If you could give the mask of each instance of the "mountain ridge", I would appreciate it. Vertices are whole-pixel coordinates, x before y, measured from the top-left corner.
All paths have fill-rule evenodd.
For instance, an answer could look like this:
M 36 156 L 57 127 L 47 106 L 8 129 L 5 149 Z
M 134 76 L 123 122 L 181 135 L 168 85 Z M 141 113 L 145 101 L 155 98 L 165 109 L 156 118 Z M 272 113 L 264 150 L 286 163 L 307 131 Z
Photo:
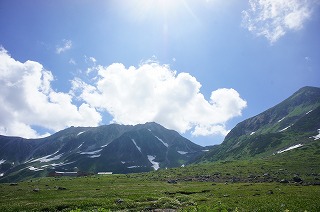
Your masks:
M 320 129 L 320 88 L 307 86 L 300 89 L 289 97 L 278 104 L 257 115 L 247 119 L 237 124 L 228 134 L 220 145 L 215 146 L 206 154 L 196 161 L 198 162 L 207 161 L 241 159 L 265 156 L 276 153 L 282 149 L 288 148 L 295 145 L 307 143 L 311 138 L 317 134 L 317 130 Z
M 97 127 L 70 127 L 45 138 L 37 139 L 27 139 L 16 137 L 12 137 L 0 136 L 0 144 L 2 147 L 0 151 L 0 172 L 1 174 L 0 181 L 20 180 L 19 175 L 31 177 L 35 175 L 39 175 L 43 176 L 52 171 L 71 171 L 78 170 L 95 173 L 100 172 L 129 173 L 150 171 L 162 168 L 178 167 L 187 163 L 203 152 L 204 148 L 181 136 L 178 132 L 167 129 L 157 123 L 151 122 L 150 123 L 135 125 L 122 125 L 114 124 Z

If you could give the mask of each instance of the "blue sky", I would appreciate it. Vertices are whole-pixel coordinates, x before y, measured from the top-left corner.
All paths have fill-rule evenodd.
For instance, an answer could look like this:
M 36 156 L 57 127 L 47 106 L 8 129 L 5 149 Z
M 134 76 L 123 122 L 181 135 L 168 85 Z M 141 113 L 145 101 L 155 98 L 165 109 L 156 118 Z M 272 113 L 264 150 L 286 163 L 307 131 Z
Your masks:
M 2 0 L 0 4 L 0 44 L 1 48 L 0 71 L 1 91 L 0 122 L 0 134 L 28 137 L 41 137 L 70 126 L 96 126 L 109 123 L 134 124 L 155 121 L 169 128 L 175 129 L 191 140 L 202 145 L 210 145 L 220 143 L 228 131 L 241 121 L 258 114 L 282 101 L 303 86 L 320 86 L 320 41 L 319 37 L 320 11 L 318 0 L 268 0 L 264 1 L 252 0 L 248 1 L 228 0 L 150 0 L 62 1 L 32 0 L 28 1 Z

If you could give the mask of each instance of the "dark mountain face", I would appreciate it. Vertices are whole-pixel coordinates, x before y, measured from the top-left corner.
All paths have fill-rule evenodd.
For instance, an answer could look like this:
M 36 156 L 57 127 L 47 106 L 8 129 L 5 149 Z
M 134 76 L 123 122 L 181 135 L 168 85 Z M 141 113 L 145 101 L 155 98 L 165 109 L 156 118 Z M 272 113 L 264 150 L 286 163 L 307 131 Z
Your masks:
M 234 128 L 230 132 L 226 137 L 222 144 L 214 148 L 200 159 L 199 161 L 210 161 L 230 159 L 238 159 L 265 156 L 275 154 L 291 147 L 300 147 L 315 140 L 314 136 L 318 135 L 318 129 L 320 129 L 320 88 L 310 87 L 303 87 L 287 99 L 279 104 L 256 116 L 248 119 L 240 123 Z
M 156 123 L 148 123 L 134 126 L 117 125 L 115 124 L 97 127 L 72 127 L 61 131 L 46 138 L 38 139 L 27 139 L 12 137 L 0 136 L 0 181 L 14 181 L 34 176 L 43 176 L 52 171 L 58 171 L 67 172 L 74 171 L 93 172 L 91 173 L 103 172 L 126 173 L 156 170 L 160 168 L 178 167 L 187 163 L 203 153 L 203 148 L 195 144 L 183 137 L 177 132 L 167 129 Z

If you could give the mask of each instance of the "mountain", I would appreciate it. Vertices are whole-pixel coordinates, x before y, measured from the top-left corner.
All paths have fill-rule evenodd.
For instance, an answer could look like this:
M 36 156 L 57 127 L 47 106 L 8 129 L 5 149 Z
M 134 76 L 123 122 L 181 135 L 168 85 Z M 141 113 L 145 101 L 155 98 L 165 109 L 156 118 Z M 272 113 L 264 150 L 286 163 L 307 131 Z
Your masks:
M 99 127 L 71 127 L 56 133 L 48 137 L 39 139 L 27 139 L 15 137 L 0 136 L 0 181 L 5 182 L 12 181 L 16 181 L 30 177 L 44 176 L 53 171 L 67 172 L 78 171 L 95 173 L 100 172 L 126 173 L 156 170 L 160 168 L 179 167 L 187 163 L 203 153 L 203 147 L 195 144 L 183 137 L 175 131 L 167 129 L 156 123 L 147 123 L 134 126 L 113 124 Z
M 278 154 L 297 148 L 308 145 L 313 142 L 317 142 L 319 138 L 320 134 L 320 88 L 312 87 L 303 87 L 288 98 L 279 104 L 254 117 L 248 119 L 236 125 L 228 134 L 222 144 L 215 146 L 206 154 L 197 160 L 198 162 L 203 161 L 213 161 L 222 160 L 243 159 L 254 158 Z

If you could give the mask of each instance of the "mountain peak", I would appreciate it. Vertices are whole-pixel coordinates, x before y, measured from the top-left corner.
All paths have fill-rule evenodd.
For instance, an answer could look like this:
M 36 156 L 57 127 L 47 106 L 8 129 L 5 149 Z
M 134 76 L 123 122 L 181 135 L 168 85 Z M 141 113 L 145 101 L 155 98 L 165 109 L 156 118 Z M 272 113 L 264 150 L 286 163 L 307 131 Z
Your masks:
M 134 125 L 121 125 L 117 124 L 105 125 L 97 127 L 72 127 L 58 132 L 46 138 L 29 140 L 19 139 L 12 137 L 0 136 L 0 159 L 3 164 L 0 164 L 0 173 L 4 173 L 0 180 L 4 181 L 9 179 L 20 180 L 19 176 L 44 176 L 51 171 L 72 171 L 76 169 L 86 172 L 102 172 L 125 173 L 142 172 L 154 170 L 161 168 L 179 167 L 190 162 L 203 153 L 203 148 L 183 137 L 175 131 L 167 129 L 154 122 L 147 122 L 149 123 Z
M 300 146 L 304 143 L 309 141 L 311 137 L 317 134 L 317 129 L 320 129 L 320 88 L 307 86 L 300 89 L 288 98 L 271 108 L 261 113 L 238 124 L 230 131 L 221 145 L 208 154 L 205 158 L 211 158 L 211 160 L 219 160 L 229 158 L 237 158 L 250 157 L 258 155 L 268 155 L 290 146 Z
M 309 91 L 320 92 L 320 88 L 318 87 L 308 86 L 306 86 L 301 88 L 296 92 L 308 92 Z

